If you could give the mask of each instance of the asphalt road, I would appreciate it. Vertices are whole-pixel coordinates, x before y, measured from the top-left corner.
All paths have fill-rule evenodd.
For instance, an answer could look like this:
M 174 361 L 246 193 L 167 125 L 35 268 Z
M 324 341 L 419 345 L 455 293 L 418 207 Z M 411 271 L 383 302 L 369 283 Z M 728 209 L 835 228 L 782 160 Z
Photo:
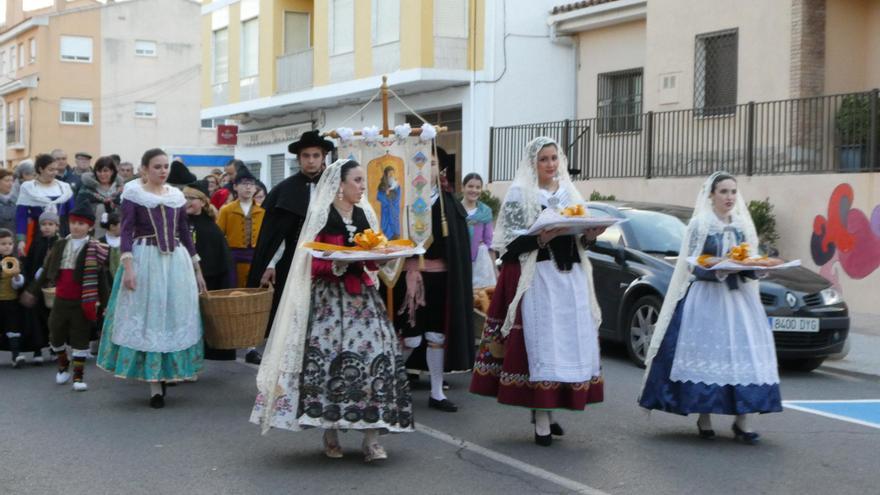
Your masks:
M 427 390 L 414 391 L 419 432 L 382 438 L 391 458 L 383 464 L 365 465 L 359 450 L 361 435 L 353 431 L 341 436 L 346 458 L 332 461 L 321 454 L 319 432 L 272 431 L 265 437 L 247 420 L 255 393 L 255 368 L 238 362 L 209 362 L 199 382 L 170 387 L 165 410 L 149 409 L 147 385 L 118 380 L 89 364 L 86 376 L 91 390 L 80 394 L 54 384 L 54 365 L 11 370 L 8 354 L 0 352 L 0 494 L 210 494 L 281 493 L 434 494 L 605 493 L 618 494 L 741 493 L 854 494 L 877 493 L 880 480 L 878 458 L 880 429 L 794 410 L 757 418 L 755 427 L 764 435 L 761 444 L 749 447 L 732 441 L 729 418 L 715 417 L 715 429 L 721 436 L 712 442 L 696 438 L 695 419 L 656 413 L 648 416 L 635 405 L 642 373 L 614 350 L 605 353 L 606 401 L 583 412 L 556 415 L 567 435 L 548 449 L 533 444 L 528 412 L 466 393 L 468 375 L 452 375 L 450 397 L 462 407 L 458 414 L 443 413 L 427 409 Z M 823 372 L 783 375 L 782 390 L 785 400 L 833 400 L 880 399 L 880 382 Z

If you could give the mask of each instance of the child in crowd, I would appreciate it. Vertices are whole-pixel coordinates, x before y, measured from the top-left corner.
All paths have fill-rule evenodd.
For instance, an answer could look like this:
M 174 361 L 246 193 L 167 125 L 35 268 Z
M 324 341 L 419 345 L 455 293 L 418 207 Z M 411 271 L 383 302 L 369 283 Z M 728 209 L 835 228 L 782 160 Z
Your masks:
M 26 361 L 22 353 L 22 335 L 24 331 L 23 316 L 24 311 L 18 302 L 18 291 L 24 286 L 25 280 L 18 260 L 14 255 L 14 235 L 10 230 L 0 227 L 0 349 L 7 350 L 12 353 L 12 364 L 14 368 L 18 368 Z
M 115 275 L 119 265 L 120 251 L 121 218 L 119 213 L 115 211 L 103 214 L 100 223 L 101 227 L 105 230 L 105 235 L 99 239 L 100 242 L 109 246 L 109 253 L 108 264 L 111 281 Z
M 51 248 L 59 238 L 60 220 L 54 208 L 47 208 L 39 217 L 40 236 L 34 240 L 32 245 L 25 258 L 23 267 L 27 285 L 31 284 L 38 278 L 46 257 Z M 25 311 L 25 321 L 30 334 L 29 342 L 25 342 L 25 351 L 33 351 L 33 364 L 38 365 L 43 364 L 42 349 L 49 344 L 48 324 L 49 310 L 46 306 L 41 290 L 36 292 L 36 303 Z
M 87 203 L 79 203 L 68 216 L 70 235 L 54 244 L 45 261 L 42 271 L 36 281 L 28 289 L 27 303 L 33 306 L 35 293 L 46 285 L 55 285 L 56 291 L 52 310 L 49 317 L 50 344 L 58 359 L 58 370 L 55 382 L 60 385 L 68 382 L 71 378 L 67 346 L 71 347 L 73 368 L 73 390 L 84 391 L 88 389 L 84 376 L 85 361 L 89 356 L 89 342 L 93 327 L 98 317 L 98 302 L 102 309 L 105 305 L 109 291 L 107 271 L 108 248 L 96 240 L 90 239 L 89 234 L 96 218 Z

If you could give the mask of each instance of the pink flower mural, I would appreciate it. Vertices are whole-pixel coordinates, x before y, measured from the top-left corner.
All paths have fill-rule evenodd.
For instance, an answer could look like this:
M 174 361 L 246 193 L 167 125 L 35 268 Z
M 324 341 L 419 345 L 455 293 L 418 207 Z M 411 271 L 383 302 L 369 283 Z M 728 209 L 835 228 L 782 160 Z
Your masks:
M 827 217 L 818 214 L 814 220 L 811 238 L 811 253 L 813 261 L 820 267 L 820 273 L 834 283 L 836 287 L 840 288 L 837 264 L 851 279 L 863 279 L 880 267 L 880 204 L 874 207 L 870 218 L 862 211 L 852 207 L 855 195 L 851 185 L 844 183 L 837 186 L 832 193 L 828 203 Z

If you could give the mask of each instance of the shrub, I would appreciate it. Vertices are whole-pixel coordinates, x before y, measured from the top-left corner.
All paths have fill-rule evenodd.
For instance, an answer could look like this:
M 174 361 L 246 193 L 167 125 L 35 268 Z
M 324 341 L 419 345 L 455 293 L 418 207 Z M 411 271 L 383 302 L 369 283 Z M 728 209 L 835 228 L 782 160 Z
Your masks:
M 615 201 L 616 199 L 615 195 L 610 195 L 606 196 L 595 190 L 593 190 L 589 198 L 590 201 Z
M 751 216 L 756 229 L 759 240 L 759 249 L 764 253 L 771 254 L 778 251 L 776 246 L 779 236 L 776 230 L 776 220 L 773 211 L 774 207 L 770 202 L 768 197 L 765 200 L 759 201 L 754 200 L 749 202 L 748 207 Z

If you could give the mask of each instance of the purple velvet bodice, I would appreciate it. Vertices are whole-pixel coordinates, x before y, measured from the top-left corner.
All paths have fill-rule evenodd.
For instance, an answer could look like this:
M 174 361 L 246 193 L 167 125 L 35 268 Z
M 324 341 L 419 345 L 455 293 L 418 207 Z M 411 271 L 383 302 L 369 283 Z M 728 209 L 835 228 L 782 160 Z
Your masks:
M 162 253 L 170 253 L 179 245 L 183 245 L 191 256 L 197 254 L 190 234 L 187 215 L 185 206 L 175 208 L 162 205 L 149 208 L 132 201 L 124 200 L 121 206 L 122 213 L 120 253 L 131 252 L 133 244 L 141 238 L 145 238 L 149 244 L 157 246 Z

